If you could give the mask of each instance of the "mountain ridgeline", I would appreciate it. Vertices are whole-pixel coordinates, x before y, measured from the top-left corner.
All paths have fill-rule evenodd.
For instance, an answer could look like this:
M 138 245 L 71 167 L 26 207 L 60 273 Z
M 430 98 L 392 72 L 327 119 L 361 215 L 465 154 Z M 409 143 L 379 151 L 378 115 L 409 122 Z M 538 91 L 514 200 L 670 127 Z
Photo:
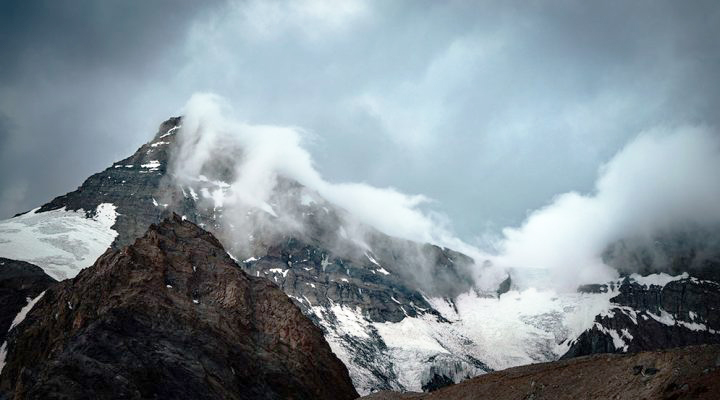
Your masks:
M 5 273 L 12 288 L 5 303 L 6 364 L 0 376 L 0 388 L 7 397 L 40 398 L 56 391 L 66 396 L 83 398 L 81 385 L 92 381 L 99 398 L 116 390 L 125 397 L 280 398 L 296 392 L 295 398 L 347 398 L 380 390 L 432 390 L 498 369 L 598 353 L 624 353 L 703 343 L 720 343 L 718 246 L 702 239 L 702 233 L 669 234 L 653 242 L 627 239 L 608 248 L 605 261 L 624 273 L 622 280 L 581 287 L 577 293 L 558 294 L 528 301 L 508 277 L 498 289 L 485 293 L 475 289 L 475 260 L 454 250 L 393 237 L 357 221 L 354 216 L 293 179 L 277 174 L 268 204 L 273 212 L 253 207 L 239 215 L 228 215 L 222 201 L 236 175 L 227 158 L 236 154 L 218 154 L 217 162 L 191 179 L 174 176 L 183 118 L 175 117 L 163 122 L 153 139 L 129 157 L 88 178 L 78 189 L 56 198 L 39 208 L 0 223 L 0 257 L 14 244 L 33 238 L 45 250 L 0 261 L 17 266 L 24 260 L 22 275 L 0 268 L 0 286 Z M 37 301 L 27 317 L 8 332 L 8 328 L 30 301 Z M 84 263 L 96 248 L 107 248 L 111 248 L 94 263 Z M 103 246 L 84 246 L 97 232 L 107 241 Z M 74 278 L 55 284 L 42 270 L 57 279 Z M 674 276 L 651 274 L 658 270 L 672 272 Z M 348 388 L 347 371 L 355 388 Z M 317 372 L 306 368 L 318 364 Z

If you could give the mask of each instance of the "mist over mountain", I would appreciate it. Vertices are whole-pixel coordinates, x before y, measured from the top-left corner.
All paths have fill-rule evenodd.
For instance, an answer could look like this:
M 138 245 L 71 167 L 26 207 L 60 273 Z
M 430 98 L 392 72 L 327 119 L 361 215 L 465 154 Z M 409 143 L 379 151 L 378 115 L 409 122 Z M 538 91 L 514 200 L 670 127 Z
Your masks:
M 224 210 L 226 231 L 232 231 L 234 243 L 247 252 L 249 235 L 256 224 L 281 232 L 305 229 L 302 222 L 292 217 L 299 214 L 296 203 L 278 192 L 279 180 L 290 178 L 311 191 L 305 195 L 310 200 L 314 193 L 348 212 L 340 226 L 358 246 L 367 248 L 365 226 L 371 226 L 389 235 L 420 242 L 427 242 L 461 251 L 474 259 L 473 271 L 478 289 L 493 290 L 511 270 L 515 283 L 525 287 L 539 283 L 526 281 L 523 270 L 544 270 L 551 275 L 552 288 L 574 291 L 581 284 L 610 281 L 618 276 L 617 265 L 604 263 L 603 255 L 613 254 L 607 249 L 622 240 L 648 241 L 655 236 L 686 231 L 689 225 L 695 230 L 711 229 L 715 233 L 720 222 L 720 182 L 715 175 L 720 168 L 720 135 L 711 127 L 683 127 L 642 132 L 600 168 L 594 190 L 587 194 L 573 192 L 557 195 L 549 205 L 530 213 L 521 226 L 504 228 L 502 236 L 491 243 L 494 251 L 479 248 L 465 242 L 452 233 L 452 226 L 447 218 L 423 208 L 431 199 L 419 194 L 409 195 L 392 188 L 378 188 L 362 183 L 331 183 L 323 178 L 303 144 L 307 137 L 302 128 L 255 125 L 233 121 L 231 107 L 214 94 L 196 94 L 187 104 L 178 148 L 172 156 L 170 175 L 178 184 L 186 184 L 201 176 L 227 184 L 203 194 L 204 201 Z M 670 263 L 660 261 L 641 266 L 625 262 L 620 267 L 624 273 L 670 272 Z M 715 248 L 718 240 L 716 234 L 712 234 L 692 248 Z M 433 280 L 419 258 L 413 267 L 422 279 Z M 703 264 L 717 255 L 700 252 L 694 264 Z M 246 216 L 253 207 L 263 210 L 247 225 Z
M 586 194 L 573 192 L 557 195 L 550 205 L 530 213 L 526 221 L 518 228 L 506 228 L 498 245 L 499 255 L 494 261 L 499 265 L 515 268 L 529 267 L 547 269 L 553 274 L 554 283 L 572 288 L 581 283 L 610 280 L 618 274 L 611 266 L 619 267 L 626 273 L 677 272 L 659 247 L 656 252 L 651 244 L 660 236 L 665 237 L 666 246 L 696 249 L 693 265 L 699 265 L 712 260 L 717 264 L 718 225 L 720 221 L 720 180 L 717 176 L 720 166 L 720 135 L 716 129 L 708 127 L 679 127 L 671 129 L 661 129 L 641 133 L 601 168 L 593 192 Z M 646 258 L 657 260 L 643 263 L 605 260 L 622 251 L 620 242 L 634 241 L 637 246 L 645 246 Z M 691 236 L 691 243 L 683 244 L 683 236 Z
M 669 225 L 653 225 L 667 230 L 664 258 L 645 263 L 643 243 L 628 239 L 594 243 L 608 265 L 616 267 L 611 278 L 590 278 L 573 271 L 532 264 L 507 266 L 496 262 L 505 256 L 481 251 L 449 235 L 449 225 L 439 225 L 405 194 L 362 184 L 336 185 L 321 178 L 303 147 L 299 129 L 237 123 L 216 96 L 204 94 L 191 97 L 184 117 L 172 117 L 161 124 L 155 136 L 132 155 L 89 177 L 80 187 L 37 208 L 0 223 L 0 255 L 15 263 L 22 261 L 36 265 L 56 279 L 72 279 L 108 248 L 123 249 L 166 217 L 189 221 L 214 234 L 245 273 L 277 285 L 320 330 L 333 352 L 346 366 L 355 389 L 362 395 L 379 390 L 430 390 L 497 369 L 595 353 L 651 350 L 683 345 L 719 342 L 720 326 L 716 316 L 718 287 L 713 277 L 713 244 L 705 244 L 701 222 L 685 223 L 685 229 L 697 225 L 688 238 L 703 238 L 686 241 L 673 224 L 695 214 L 682 214 Z M 395 227 L 407 219 L 421 221 L 429 230 L 409 233 Z M 28 299 L 14 320 L 20 321 L 40 298 Z M 594 257 L 595 247 L 585 247 L 585 253 L 568 249 L 569 255 Z M 22 304 L 21 291 L 8 297 L 15 304 Z M 13 323 L 7 337 L 24 333 Z M 379 220 L 364 206 L 363 199 L 367 198 Z M 604 226 L 590 224 L 586 231 L 591 233 Z M 578 266 L 592 272 L 595 263 Z M 458 245 L 462 251 L 436 244 Z M 655 273 L 659 268 L 679 275 Z M 714 160 L 715 150 L 710 148 L 708 160 Z M 621 152 L 609 165 L 623 159 Z
M 0 2 L 0 308 L 0 399 L 54 398 L 303 399 L 468 397 L 541 398 L 613 397 L 718 398 L 720 314 L 720 72 L 720 6 L 709 1 L 563 2 L 451 2 L 282 0 L 158 1 L 130 4 L 119 0 L 60 2 Z
M 200 193 L 201 203 L 222 210 L 223 216 L 221 229 L 232 236 L 233 249 L 244 256 L 252 256 L 250 238 L 257 228 L 279 235 L 295 232 L 302 234 L 310 228 L 303 223 L 303 208 L 314 202 L 326 201 L 343 210 L 332 234 L 342 239 L 326 238 L 325 245 L 341 253 L 370 251 L 369 241 L 374 228 L 387 235 L 423 243 L 430 243 L 460 251 L 470 255 L 479 254 L 476 249 L 451 234 L 438 216 L 422 209 L 421 205 L 431 200 L 421 195 L 407 195 L 392 188 L 378 188 L 362 183 L 331 183 L 324 179 L 314 165 L 312 158 L 302 145 L 303 133 L 302 128 L 253 125 L 234 121 L 230 109 L 222 99 L 213 94 L 197 94 L 192 97 L 186 106 L 176 150 L 171 156 L 169 176 L 177 184 L 190 184 L 199 177 L 223 183 L 216 188 Z M 434 281 L 428 263 L 419 253 L 406 260 L 412 270 L 407 272 L 426 282 Z M 304 187 L 299 203 L 294 197 L 295 193 L 282 182 L 288 179 Z M 249 222 L 247 216 L 255 209 L 261 209 Z

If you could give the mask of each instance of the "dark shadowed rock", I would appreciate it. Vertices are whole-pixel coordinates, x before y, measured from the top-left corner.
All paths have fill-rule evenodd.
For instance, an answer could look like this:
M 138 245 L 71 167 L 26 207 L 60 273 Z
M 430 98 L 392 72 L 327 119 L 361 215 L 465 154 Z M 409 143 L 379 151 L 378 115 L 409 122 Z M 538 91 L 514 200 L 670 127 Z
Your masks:
M 509 274 L 508 276 L 499 286 L 496 292 L 498 296 L 508 292 L 511 288 L 512 284 L 512 280 Z
M 453 379 L 444 375 L 440 374 L 434 374 L 430 380 L 422 386 L 423 391 L 427 392 L 431 392 L 447 386 L 451 385 L 455 383 Z
M 594 326 L 580 335 L 575 341 L 563 358 L 573 357 L 598 353 L 627 352 L 634 352 L 708 343 L 720 343 L 720 283 L 689 278 L 672 281 L 663 286 L 653 285 L 641 285 L 626 278 L 619 287 L 619 294 L 611 299 L 614 306 L 608 314 L 596 316 Z
M 351 399 L 357 397 L 345 367 L 331 351 L 320 330 L 311 323 L 280 289 L 267 280 L 248 276 L 230 258 L 215 237 L 191 223 L 175 216 L 149 228 L 146 234 L 128 247 L 104 253 L 93 266 L 83 271 L 75 278 L 50 287 L 24 320 L 9 336 L 6 364 L 0 376 L 0 389 L 8 399 L 71 399 L 121 398 L 214 399 Z
M 22 308 L 27 305 L 29 300 L 36 297 L 56 281 L 49 276 L 38 266 L 25 262 L 0 257 L 0 343 L 4 342 L 5 336 L 15 317 Z

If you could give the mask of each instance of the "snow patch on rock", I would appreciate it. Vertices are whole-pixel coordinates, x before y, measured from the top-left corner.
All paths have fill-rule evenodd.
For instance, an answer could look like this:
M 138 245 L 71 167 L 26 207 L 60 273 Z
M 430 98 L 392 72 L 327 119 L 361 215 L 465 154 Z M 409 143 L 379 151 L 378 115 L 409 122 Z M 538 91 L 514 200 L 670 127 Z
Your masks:
M 145 164 L 141 164 L 141 167 L 144 168 L 148 169 L 150 171 L 157 171 L 161 165 L 161 163 L 157 160 L 153 160 Z
M 181 128 L 181 125 L 177 126 L 176 126 L 170 129 L 164 134 L 159 137 L 159 139 L 161 139 L 174 134 L 177 130 Z
M 652 285 L 663 287 L 670 283 L 670 282 L 689 278 L 689 274 L 685 273 L 676 276 L 672 276 L 666 273 L 658 273 L 649 275 L 646 276 L 642 276 L 638 274 L 632 274 L 630 277 L 631 280 L 636 282 L 641 285 L 648 286 L 648 287 Z
M 21 323 L 25 318 L 27 314 L 42 297 L 45 293 L 45 291 L 41 292 L 36 298 L 32 299 L 28 298 L 28 302 L 18 313 L 15 317 L 11 324 L 10 329 L 9 327 L 8 332 Z
M 18 313 L 13 320 L 9 329 L 8 328 L 8 332 L 14 328 L 22 322 L 26 318 L 27 314 L 42 297 L 45 293 L 45 290 L 36 297 L 37 298 L 32 299 L 28 298 L 28 304 L 23 307 Z M 7 342 L 3 342 L 0 348 L 0 374 L 4 368 L 5 364 L 5 360 L 7 355 Z

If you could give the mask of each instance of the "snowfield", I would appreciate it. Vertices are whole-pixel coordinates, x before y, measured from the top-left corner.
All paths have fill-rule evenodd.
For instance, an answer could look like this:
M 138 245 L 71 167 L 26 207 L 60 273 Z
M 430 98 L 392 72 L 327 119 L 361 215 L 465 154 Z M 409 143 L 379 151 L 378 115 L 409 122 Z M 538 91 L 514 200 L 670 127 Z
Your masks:
M 496 370 L 533 363 L 556 360 L 568 350 L 573 340 L 593 326 L 595 316 L 609 311 L 612 307 L 610 299 L 618 293 L 610 290 L 605 293 L 558 293 L 554 291 L 530 288 L 520 291 L 515 290 L 499 295 L 484 295 L 471 291 L 455 299 L 429 298 L 429 303 L 442 315 L 424 314 L 417 317 L 407 317 L 399 322 L 378 323 L 367 320 L 359 310 L 336 304 L 328 308 L 317 306 L 311 307 L 311 312 L 326 331 L 325 336 L 334 352 L 347 366 L 357 390 L 364 395 L 385 385 L 365 367 L 369 364 L 376 368 L 390 371 L 397 377 L 396 384 L 389 387 L 398 390 L 422 391 L 422 386 L 432 378 L 433 372 L 439 372 L 458 381 L 481 374 L 488 368 Z M 357 352 L 359 348 L 373 348 L 373 359 L 367 359 Z
M 112 228 L 117 216 L 114 204 L 104 203 L 98 206 L 93 217 L 88 219 L 84 210 L 70 211 L 62 209 L 39 213 L 35 209 L 25 214 L 0 222 L 0 257 L 24 261 L 37 265 L 54 279 L 61 280 L 74 277 L 80 270 L 89 266 L 110 246 L 117 234 Z

